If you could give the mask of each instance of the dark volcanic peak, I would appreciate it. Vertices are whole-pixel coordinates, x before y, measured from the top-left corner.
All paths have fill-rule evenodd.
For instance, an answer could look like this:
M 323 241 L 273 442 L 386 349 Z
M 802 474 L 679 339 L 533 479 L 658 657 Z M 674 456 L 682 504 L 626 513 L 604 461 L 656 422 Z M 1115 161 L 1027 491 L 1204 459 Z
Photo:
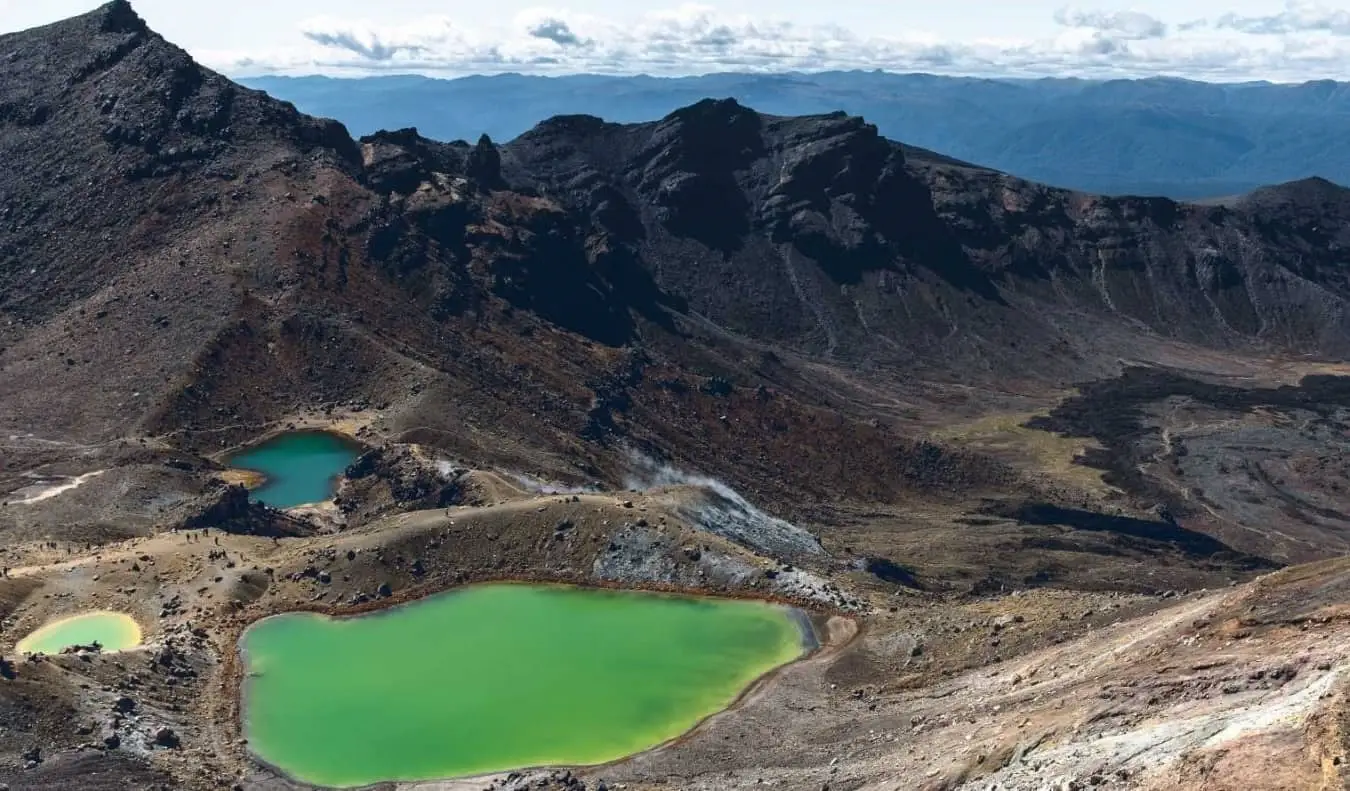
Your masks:
M 547 122 L 503 147 L 508 182 L 587 213 L 592 226 L 630 244 L 663 289 L 689 299 L 693 311 L 750 336 L 849 358 L 921 359 L 959 337 L 946 362 L 964 370 L 1002 367 L 1016 358 L 1040 369 L 1074 368 L 1098 354 L 1084 349 L 1114 335 L 1122 351 L 1134 347 L 1131 327 L 1204 344 L 1304 348 L 1311 339 L 1320 351 L 1346 348 L 1340 306 L 1345 296 L 1322 288 L 1340 278 L 1332 249 L 1319 245 L 1321 238 L 1278 231 L 1287 211 L 1250 206 L 1239 220 L 1220 208 L 1192 207 L 1162 198 L 1105 198 L 1049 188 L 917 149 L 912 158 L 863 119 L 841 113 L 799 117 L 762 116 L 732 100 L 703 100 L 654 122 L 624 126 L 574 118 Z M 1341 215 L 1325 200 L 1304 212 L 1324 236 L 1343 224 L 1316 222 Z M 1060 344 L 1083 351 L 1025 357 L 1012 349 L 1054 349 Z M 1269 241 L 1258 253 L 1243 253 L 1253 232 Z M 840 284 L 859 289 L 849 301 L 835 298 Z M 1309 323 L 1303 310 L 1325 317 Z M 1338 195 L 1322 186 L 1312 194 Z M 1280 292 L 1264 295 L 1262 282 Z
M 605 120 L 596 116 L 583 114 L 556 115 L 543 121 L 530 130 L 524 133 L 525 136 L 545 137 L 557 135 L 580 135 L 584 136 L 597 134 L 609 125 Z
M 126 33 L 139 32 L 145 33 L 149 31 L 148 27 L 142 18 L 137 14 L 128 0 L 113 0 L 93 12 L 94 15 L 102 15 L 100 26 L 103 32 L 122 32 Z
M 1308 211 L 1315 211 L 1342 206 L 1350 202 L 1350 189 L 1321 177 L 1316 176 L 1261 188 L 1242 196 L 1240 204 L 1255 210 L 1290 207 Z
M 345 168 L 359 167 L 360 153 L 340 123 L 302 116 L 291 105 L 239 86 L 195 63 L 187 53 L 148 30 L 127 2 L 113 2 L 83 16 L 40 28 L 0 37 L 0 47 L 7 53 L 0 82 L 0 146 L 7 155 L 0 182 L 8 222 L 0 225 L 0 260 L 44 262 L 38 267 L 6 266 L 0 273 L 0 309 L 44 310 L 32 300 L 40 295 L 49 309 L 60 294 L 84 293 L 107 278 L 96 261 L 109 251 L 102 246 L 85 246 L 69 229 L 74 225 L 124 240 L 140 224 L 137 215 L 156 206 L 157 178 L 185 178 L 181 193 L 203 192 L 211 179 L 231 180 L 247 170 L 320 158 Z M 172 212 L 162 219 L 177 222 Z
M 0 148 L 6 155 L 0 173 L 0 355 L 0 398 L 17 422 L 44 399 L 53 414 L 84 414 L 90 423 L 130 420 L 155 408 L 154 398 L 175 375 L 187 376 L 195 357 L 231 317 L 238 297 L 275 273 L 275 262 L 296 255 L 267 223 L 277 214 L 272 203 L 322 171 L 355 175 L 361 166 L 360 151 L 339 123 L 302 116 L 293 106 L 241 86 L 196 64 L 187 53 L 147 29 L 126 3 L 114 3 L 64 22 L 0 37 Z M 81 408 L 84 394 L 103 387 L 122 394 Z M 64 367 L 46 371 L 43 360 L 60 348 Z M 158 383 L 144 377 L 154 368 L 162 372 Z M 120 356 L 124 365 L 105 368 Z
M 865 239 L 852 239 L 845 229 L 829 228 L 821 213 L 834 199 L 848 194 L 849 211 L 867 212 L 895 195 L 881 194 L 903 179 L 903 155 L 897 146 L 880 138 L 874 126 L 842 114 L 794 118 L 763 116 L 730 100 L 706 100 L 679 110 L 657 122 L 624 126 L 574 118 L 546 122 L 507 146 L 515 176 L 525 183 L 568 192 L 602 184 L 613 193 L 647 204 L 663 231 L 729 255 L 743 248 L 753 233 L 765 233 L 774 244 L 793 234 L 792 225 L 818 224 L 811 234 L 818 256 L 837 247 L 841 276 L 856 277 L 857 265 L 844 262 Z
M 500 578 L 802 598 L 825 645 L 809 667 L 776 675 L 747 705 L 640 759 L 544 776 L 545 787 L 691 787 L 716 772 L 720 788 L 806 787 L 832 775 L 855 787 L 926 773 L 933 787 L 1041 788 L 1047 776 L 1148 782 L 1250 775 L 1212 726 L 1281 720 L 1254 752 L 1265 774 L 1282 754 L 1292 788 L 1346 754 L 1336 675 L 1345 669 L 1344 560 L 1227 589 L 1277 565 L 1350 553 L 1350 378 L 1308 357 L 1350 357 L 1345 190 L 1315 180 L 1269 189 L 1229 209 L 1064 191 L 902 146 L 856 115 L 763 115 L 730 100 L 701 100 L 649 123 L 617 124 L 578 114 L 553 119 L 503 145 L 486 136 L 441 144 L 408 127 L 351 140 L 345 130 L 199 67 L 116 2 L 82 18 L 0 39 L 0 609 L 7 641 L 88 601 L 134 616 L 156 638 L 139 672 L 97 652 L 23 662 L 0 658 L 0 787 L 43 789 L 280 787 L 294 784 L 241 754 L 234 691 L 246 670 L 222 660 L 209 639 L 276 611 L 322 608 L 337 614 Z M 331 505 L 280 515 L 227 484 L 233 450 L 302 426 L 354 432 L 369 448 L 345 473 Z M 1069 740 L 1031 762 L 1010 760 L 1020 734 Z M 1099 738 L 1123 736 L 1152 749 L 1104 756 Z M 194 541 L 178 527 L 235 533 Z M 1158 747 L 1158 721 L 1182 723 Z M 527 771 L 505 785 L 544 787 Z M 1121 621 L 1165 609 L 1151 625 Z
M 167 172 L 210 159 L 230 145 L 270 137 L 327 149 L 351 163 L 359 162 L 353 143 L 340 124 L 299 115 L 292 105 L 240 87 L 195 63 L 188 54 L 149 30 L 128 2 L 113 2 L 85 15 L 40 28 L 0 37 L 7 49 L 6 82 L 0 89 L 0 106 L 8 108 L 12 125 L 37 127 L 57 105 L 64 111 L 42 134 L 96 133 L 111 147 L 134 146 L 151 155 L 133 171 L 139 175 Z
M 672 112 L 660 122 L 663 127 L 669 129 L 678 129 L 692 142 L 697 145 L 699 141 L 708 142 L 721 131 L 727 134 L 725 149 L 733 149 L 760 128 L 762 120 L 758 113 L 741 105 L 732 98 L 720 99 L 705 99 Z
M 1350 247 L 1350 189 L 1318 177 L 1314 177 L 1260 189 L 1242 197 L 1235 203 L 1239 209 L 1248 213 L 1265 230 L 1268 237 L 1296 240 L 1313 248 L 1339 254 Z
M 666 307 L 679 305 L 746 338 L 846 360 L 988 371 L 1037 369 L 1057 377 L 1096 367 L 1096 342 L 1132 349 L 1139 329 L 1209 346 L 1276 346 L 1324 353 L 1346 349 L 1338 271 L 1327 243 L 1339 213 L 1336 188 L 1317 181 L 1248 197 L 1244 219 L 1163 199 L 1101 198 L 1049 188 L 916 150 L 913 159 L 864 119 L 841 112 L 799 117 L 762 115 L 732 99 L 704 99 L 649 123 L 623 125 L 578 115 L 553 118 L 506 145 L 432 142 L 410 129 L 377 133 L 354 144 L 339 124 L 309 118 L 263 94 L 238 88 L 144 28 L 126 3 L 116 3 L 73 21 L 5 38 L 12 56 L 0 91 L 0 133 L 14 164 L 0 178 L 5 194 L 20 196 L 0 237 L 7 260 L 50 260 L 46 267 L 6 266 L 0 307 L 37 316 L 107 281 L 117 267 L 99 262 L 106 248 L 54 230 L 79 219 L 111 236 L 140 239 L 128 231 L 219 216 L 250 216 L 254 206 L 232 185 L 230 210 L 211 204 L 211 178 L 227 184 L 274 167 L 290 177 L 334 167 L 384 204 L 349 222 L 370 262 L 418 295 L 435 316 L 460 315 L 478 303 L 475 287 L 609 344 L 634 340 L 633 315 L 669 323 Z M 166 179 L 178 179 L 183 196 L 149 223 L 128 216 L 122 207 L 153 207 Z M 1064 345 L 1079 352 L 1023 355 Z M 472 236 L 484 228 L 500 229 L 490 242 Z
M 702 100 L 648 123 L 624 125 L 578 115 L 553 118 L 511 142 L 438 143 L 405 128 L 352 141 L 344 130 L 203 69 L 115 4 L 66 23 L 5 37 L 0 89 L 0 141 L 10 158 L 0 177 L 0 367 L 0 400 L 14 429 L 43 420 L 113 429 L 136 419 L 165 432 L 245 423 L 242 413 L 278 417 L 341 392 L 385 401 L 404 396 L 388 371 L 408 364 L 456 392 L 516 393 L 523 364 L 571 398 L 514 414 L 534 437 L 611 438 L 645 359 L 681 372 L 729 366 L 755 382 L 765 373 L 744 361 L 769 352 L 902 378 L 916 375 L 983 383 L 1017 379 L 1057 386 L 1114 372 L 1120 360 L 1159 356 L 1159 341 L 1246 353 L 1350 354 L 1350 292 L 1333 235 L 1346 226 L 1325 199 L 1295 213 L 1257 205 L 1235 211 L 1156 199 L 1106 198 L 1051 188 L 902 147 L 862 118 L 839 112 L 797 117 L 763 115 L 732 100 Z M 530 340 L 545 336 L 609 349 L 597 357 Z M 102 388 L 118 394 L 86 409 L 77 395 Z M 1313 183 L 1303 192 L 1335 197 L 1336 189 Z M 241 391 L 240 379 L 268 383 Z

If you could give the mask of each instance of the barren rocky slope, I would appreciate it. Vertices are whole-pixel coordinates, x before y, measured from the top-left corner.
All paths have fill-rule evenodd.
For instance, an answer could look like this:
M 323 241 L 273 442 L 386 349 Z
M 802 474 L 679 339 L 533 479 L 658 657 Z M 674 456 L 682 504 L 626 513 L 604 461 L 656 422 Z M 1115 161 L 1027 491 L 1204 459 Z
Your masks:
M 512 577 L 783 596 L 848 619 L 835 646 L 680 745 L 603 771 L 634 788 L 740 787 L 771 778 L 791 788 L 1040 787 L 1052 774 L 1116 777 L 1122 787 L 1203 786 L 1194 764 L 1226 740 L 1150 741 L 1157 718 L 1194 715 L 1197 731 L 1240 719 L 1279 744 L 1270 778 L 1302 778 L 1309 756 L 1340 757 L 1340 562 L 1273 570 L 1345 554 L 1350 516 L 1343 480 L 1348 407 L 1344 190 L 1320 181 L 1270 187 L 1225 207 L 1105 198 L 1054 190 L 886 140 L 859 118 L 763 116 L 729 101 L 703 101 L 654 124 L 621 126 L 586 117 L 557 117 L 511 143 L 440 144 L 403 129 L 353 141 L 344 130 L 208 72 L 147 28 L 124 1 L 80 17 L 0 39 L 0 562 L 0 653 L 44 618 L 94 603 L 133 611 L 148 626 L 149 653 L 20 663 L 0 687 L 7 736 L 0 744 L 0 780 L 16 788 L 58 788 L 101 768 L 136 787 L 287 786 L 249 763 L 233 720 L 233 635 L 251 619 L 296 606 L 345 611 L 487 578 Z M 371 445 L 331 505 L 282 513 L 250 504 L 224 465 L 226 452 L 291 427 L 329 428 Z M 149 683 L 144 715 L 115 725 L 130 743 L 166 722 L 183 735 L 183 751 L 106 749 L 104 697 Z M 990 674 L 1072 663 L 1076 672 L 1028 696 L 989 692 Z M 1083 693 L 1155 670 L 1138 691 L 1104 714 Z M 1121 740 L 1122 758 L 1086 766 L 1097 734 Z M 224 556 L 171 530 L 224 529 Z M 1264 666 L 1303 649 L 1325 676 Z M 998 739 L 969 731 L 991 700 L 998 704 Z M 1296 616 L 1269 604 L 1293 589 L 1307 598 Z M 1230 673 L 1193 653 L 1230 651 Z M 1036 738 L 1012 735 L 1045 719 Z M 1241 762 L 1214 771 L 1239 779 Z M 1054 744 L 1053 758 L 1022 759 Z

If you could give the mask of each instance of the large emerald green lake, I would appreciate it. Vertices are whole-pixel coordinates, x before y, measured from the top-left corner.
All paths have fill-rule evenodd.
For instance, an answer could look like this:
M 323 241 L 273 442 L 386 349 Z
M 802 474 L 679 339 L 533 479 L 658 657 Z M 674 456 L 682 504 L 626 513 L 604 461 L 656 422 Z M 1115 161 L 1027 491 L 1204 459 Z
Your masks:
M 757 602 L 706 599 L 549 586 L 491 584 L 443 594 L 368 615 L 337 619 L 304 612 L 264 619 L 248 629 L 240 640 L 247 672 L 243 687 L 245 736 L 256 756 L 301 781 L 332 787 L 355 787 L 379 782 L 442 779 L 547 765 L 593 765 L 640 752 L 676 737 L 731 703 L 761 675 L 800 656 L 807 641 L 801 616 L 784 607 Z
M 331 433 L 321 432 L 292 432 L 280 436 L 232 456 L 228 462 L 231 466 L 261 473 L 265 478 L 264 484 L 250 493 L 255 500 L 277 508 L 288 508 L 325 501 L 332 498 L 338 478 L 362 451 L 355 442 Z

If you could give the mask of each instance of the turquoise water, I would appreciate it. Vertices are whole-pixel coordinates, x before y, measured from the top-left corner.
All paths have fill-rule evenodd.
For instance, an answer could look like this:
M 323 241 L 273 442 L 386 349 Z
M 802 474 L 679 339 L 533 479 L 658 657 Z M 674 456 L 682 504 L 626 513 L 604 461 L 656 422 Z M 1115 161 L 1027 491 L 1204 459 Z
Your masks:
M 251 492 L 254 499 L 279 509 L 326 501 L 332 498 L 338 478 L 362 451 L 355 442 L 327 432 L 294 432 L 282 435 L 231 457 L 228 462 L 230 466 L 262 473 L 266 479 L 264 484 Z
M 301 612 L 264 619 L 247 630 L 240 641 L 245 656 L 244 727 L 250 748 L 264 761 L 305 782 L 329 786 L 358 787 L 378 782 L 441 779 L 537 766 L 604 763 L 651 748 L 686 732 L 706 717 L 730 705 L 757 677 L 803 654 L 803 630 L 787 608 L 763 603 L 547 586 L 496 584 L 471 587 L 368 615 L 339 619 Z

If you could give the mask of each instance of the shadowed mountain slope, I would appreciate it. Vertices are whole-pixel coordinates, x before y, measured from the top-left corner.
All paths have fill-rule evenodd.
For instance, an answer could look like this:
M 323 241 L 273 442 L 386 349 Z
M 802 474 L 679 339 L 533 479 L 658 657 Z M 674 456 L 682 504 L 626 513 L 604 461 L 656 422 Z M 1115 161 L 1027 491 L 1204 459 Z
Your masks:
M 557 116 L 507 144 L 434 142 L 405 129 L 353 140 L 342 127 L 215 76 L 148 29 L 124 2 L 71 21 L 6 37 L 0 142 L 8 154 L 0 235 L 0 419 L 10 480 L 81 450 L 116 464 L 170 450 L 213 455 L 315 410 L 369 409 L 385 432 L 476 460 L 574 481 L 622 481 L 636 453 L 707 471 L 803 517 L 844 502 L 968 501 L 977 495 L 1054 500 L 1078 496 L 1008 457 L 930 439 L 931 426 L 1005 409 L 1045 408 L 1072 383 L 1117 375 L 1123 361 L 1169 363 L 1306 355 L 1339 356 L 1350 351 L 1340 240 L 1345 204 L 1340 188 L 1319 180 L 1266 189 L 1228 208 L 1060 191 L 888 141 L 867 121 L 840 113 L 792 118 L 763 115 L 730 100 L 702 100 L 653 123 L 619 125 L 588 116 Z M 1168 491 L 1143 485 L 1121 493 L 1128 508 L 1149 508 Z
M 480 581 L 534 581 L 790 600 L 820 647 L 677 741 L 612 764 L 450 782 L 456 788 L 800 788 L 1171 789 L 1344 787 L 1350 637 L 1343 595 L 1350 583 L 1350 385 L 1345 190 L 1319 179 L 1288 183 L 1208 206 L 1061 191 L 885 139 L 868 121 L 843 114 L 775 117 L 727 100 L 699 100 L 647 124 L 558 115 L 510 142 L 438 143 L 405 128 L 353 139 L 346 130 L 200 68 L 118 1 L 57 25 L 0 37 L 0 586 L 0 784 L 13 788 L 301 789 L 255 755 L 237 640 L 248 623 L 287 610 L 349 616 Z M 327 501 L 278 512 L 251 498 L 231 453 L 293 429 L 334 431 L 363 446 Z M 86 607 L 126 612 L 144 627 L 144 647 L 15 659 L 16 637 Z M 574 636 L 559 636 L 510 661 L 553 661 Z M 324 689 L 312 716 L 344 716 L 342 695 Z

